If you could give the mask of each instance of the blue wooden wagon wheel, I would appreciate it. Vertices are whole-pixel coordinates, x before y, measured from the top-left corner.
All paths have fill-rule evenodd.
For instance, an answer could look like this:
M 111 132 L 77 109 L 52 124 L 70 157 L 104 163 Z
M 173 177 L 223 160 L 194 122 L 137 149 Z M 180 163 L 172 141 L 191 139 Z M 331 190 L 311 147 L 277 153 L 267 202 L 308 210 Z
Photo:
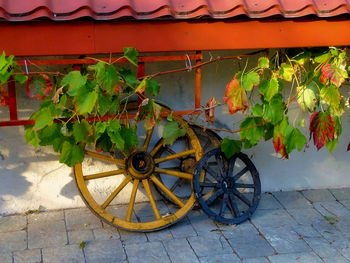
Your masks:
M 193 184 L 195 195 L 201 207 L 206 214 L 218 222 L 225 224 L 238 224 L 250 218 L 258 206 L 261 194 L 261 185 L 258 172 L 254 165 L 247 155 L 242 153 L 235 154 L 232 158 L 227 159 L 218 147 L 206 153 L 198 163 L 194 172 Z M 205 180 L 203 181 L 202 176 L 204 170 L 205 172 Z

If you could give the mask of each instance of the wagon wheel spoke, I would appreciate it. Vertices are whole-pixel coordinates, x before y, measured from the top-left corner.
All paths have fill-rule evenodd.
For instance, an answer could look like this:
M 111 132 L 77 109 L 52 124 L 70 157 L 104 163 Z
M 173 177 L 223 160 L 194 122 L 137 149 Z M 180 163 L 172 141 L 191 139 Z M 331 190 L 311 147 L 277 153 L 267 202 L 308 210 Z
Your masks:
M 221 176 L 225 176 L 226 174 L 226 173 L 222 157 L 220 156 L 222 155 L 215 155 L 215 157 L 217 164 L 219 168 L 219 171 Z
M 218 184 L 217 183 L 207 182 L 200 182 L 200 184 L 198 184 L 202 187 L 205 187 L 218 188 Z
M 149 184 L 148 179 L 143 179 L 145 180 L 142 180 L 143 185 L 145 190 L 147 194 L 153 211 L 156 218 L 156 219 L 160 219 L 161 218 L 160 213 L 158 209 L 157 205 L 150 188 Z
M 235 217 L 239 217 L 240 215 L 240 213 L 237 205 L 235 201 L 235 198 L 233 194 L 230 194 L 229 197 L 229 203 L 231 210 L 232 215 Z
M 165 174 L 182 178 L 189 180 L 192 180 L 193 176 L 191 173 L 182 172 L 166 169 L 158 167 L 155 167 L 154 171 L 158 173 L 160 173 Z
M 139 180 L 137 179 L 135 179 L 133 183 L 133 186 L 131 194 L 128 208 L 126 217 L 126 221 L 130 222 L 131 220 L 133 210 L 135 202 L 136 195 L 139 183 Z
M 104 209 L 110 204 L 119 193 L 132 179 L 133 178 L 129 175 L 126 177 L 125 177 L 121 184 L 115 189 L 112 193 L 101 206 Z
M 196 150 L 192 149 L 190 150 L 189 150 L 178 153 L 175 152 L 170 155 L 160 158 L 158 158 L 154 160 L 156 164 L 157 164 L 168 161 L 175 159 L 180 159 L 181 161 L 181 157 L 183 157 L 195 153 L 195 151 Z
M 220 197 L 224 192 L 222 189 L 218 189 L 211 197 L 210 195 L 210 198 L 206 200 L 206 203 L 209 204 L 213 203 L 216 199 Z
M 150 153 L 151 156 L 153 157 L 161 148 L 162 146 L 163 148 L 164 141 L 163 137 L 158 143 L 152 150 Z
M 219 180 L 217 173 L 211 168 L 207 165 L 206 165 L 202 167 L 204 168 L 204 170 L 208 172 L 216 181 L 220 182 L 220 178 Z
M 89 151 L 85 151 L 86 154 L 92 157 L 114 163 L 118 164 L 121 167 L 125 167 L 125 161 L 121 159 L 114 158 L 98 153 Z
M 150 178 L 160 189 L 172 199 L 175 203 L 181 207 L 185 206 L 184 205 L 184 204 L 175 194 L 170 191 L 170 189 L 165 186 L 158 178 L 153 175 Z
M 229 165 L 229 167 L 227 176 L 232 176 L 233 174 L 234 169 L 236 160 L 236 157 L 234 157 L 230 160 Z
M 146 137 L 144 143 L 142 147 L 142 151 L 147 151 L 147 150 L 149 146 L 150 141 L 154 130 L 154 125 L 151 129 L 147 130 L 147 132 Z
M 249 172 L 249 168 L 247 166 L 243 169 L 233 177 L 233 179 L 235 182 L 239 180 L 240 177 L 244 175 L 248 170 Z
M 236 189 L 232 189 L 233 192 L 235 196 L 236 196 L 248 206 L 250 207 L 251 206 L 251 202 L 243 195 L 238 191 Z
M 118 175 L 126 173 L 127 172 L 123 169 L 118 169 L 120 170 L 113 170 L 111 171 L 98 173 L 85 176 L 84 175 L 84 180 L 88 180 L 102 178 L 110 176 Z
M 221 203 L 219 215 L 222 216 L 224 213 L 226 209 L 226 203 L 228 200 L 228 196 L 225 192 L 223 199 L 222 197 Z

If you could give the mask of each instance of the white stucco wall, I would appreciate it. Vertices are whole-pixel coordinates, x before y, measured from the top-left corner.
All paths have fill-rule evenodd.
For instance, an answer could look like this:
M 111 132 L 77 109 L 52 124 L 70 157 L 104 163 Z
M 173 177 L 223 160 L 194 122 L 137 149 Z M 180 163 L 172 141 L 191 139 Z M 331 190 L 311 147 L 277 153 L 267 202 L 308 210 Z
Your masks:
M 23 127 L 2 127 L 0 131 L 0 215 L 27 211 L 40 208 L 53 209 L 71 207 L 84 206 L 75 187 L 72 170 L 58 162 L 58 155 L 48 147 L 40 147 L 36 149 L 25 143 Z M 310 141 L 310 148 L 303 152 L 293 152 L 288 160 L 281 160 L 274 152 L 273 146 L 271 141 L 261 143 L 257 146 L 249 150 L 244 150 L 252 159 L 260 174 L 263 191 L 340 187 L 350 187 L 350 177 L 348 173 L 350 169 L 349 154 L 346 150 L 349 140 L 349 117 L 345 114 L 343 118 L 343 134 L 336 150 L 331 155 L 325 147 L 318 152 Z M 160 100 L 166 103 L 176 110 L 192 109 L 194 105 L 194 71 L 189 73 L 178 73 L 159 77 L 158 80 L 161 85 Z M 218 64 L 214 63 L 203 68 L 201 104 L 204 105 L 214 95 L 220 102 L 224 94 L 226 85 L 237 71 L 244 66 L 243 62 L 236 61 L 223 61 Z M 216 127 L 234 129 L 238 128 L 237 119 L 243 118 L 239 113 L 234 116 L 228 115 L 226 105 L 216 109 Z M 18 102 L 20 117 L 27 118 L 33 109 L 37 107 L 38 102 L 28 99 L 23 89 L 18 91 Z M 166 62 L 154 64 L 146 64 L 146 72 L 151 73 L 184 66 L 184 62 Z M 245 51 L 211 52 L 211 56 L 239 54 Z M 298 109 L 292 103 L 290 111 L 291 121 L 298 113 Z M 0 107 L 0 117 L 2 121 L 7 118 L 7 108 Z M 344 86 L 342 90 L 343 94 L 348 95 L 350 90 L 348 86 Z M 221 136 L 239 137 L 220 133 Z M 209 58 L 210 54 L 205 52 L 205 59 Z M 198 121 L 203 123 L 202 116 Z

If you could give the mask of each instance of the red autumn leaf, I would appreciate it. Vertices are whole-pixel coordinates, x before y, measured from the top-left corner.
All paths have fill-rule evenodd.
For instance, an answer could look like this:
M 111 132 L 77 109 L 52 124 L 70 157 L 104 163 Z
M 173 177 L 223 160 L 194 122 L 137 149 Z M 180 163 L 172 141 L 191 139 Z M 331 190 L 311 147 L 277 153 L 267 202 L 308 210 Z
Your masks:
M 344 81 L 344 77 L 342 72 L 343 70 L 331 64 L 325 64 L 321 69 L 321 73 L 320 82 L 325 83 L 326 83 L 327 80 L 330 79 L 330 81 L 339 87 Z
M 286 151 L 286 146 L 283 144 L 284 136 L 283 134 L 279 134 L 273 138 L 273 144 L 276 152 L 281 154 L 282 158 L 287 159 L 288 159 L 288 155 Z
M 227 104 L 230 114 L 234 114 L 235 112 L 240 111 L 243 113 L 248 107 L 248 101 L 247 97 L 246 92 L 241 86 L 237 78 L 237 73 L 234 78 L 235 79 L 232 79 L 230 83 L 227 84 L 226 89 L 225 96 L 222 100 Z
M 310 125 L 309 129 L 310 133 L 310 140 L 313 136 L 313 140 L 317 150 L 321 149 L 326 143 L 332 140 L 333 140 L 335 131 L 335 124 L 333 118 L 329 113 L 321 112 L 316 112 L 311 116 L 310 121 Z
M 143 100 L 139 106 L 137 115 L 137 119 L 140 121 L 145 120 L 144 126 L 146 130 L 149 130 L 153 128 L 155 124 L 159 121 L 160 117 L 161 110 L 161 106 L 155 103 L 153 99 L 149 99 L 147 98 Z
M 215 107 L 217 104 L 215 98 L 216 97 L 212 97 L 206 105 L 205 114 L 206 122 L 209 122 L 214 123 L 215 121 Z
M 9 104 L 9 100 L 8 95 L 4 87 L 1 84 L 0 89 L 0 106 L 8 106 Z
M 26 82 L 26 88 L 27 96 L 30 98 L 36 98 L 40 100 L 44 100 L 50 92 L 52 89 L 52 83 L 49 77 L 45 74 L 40 74 L 39 76 L 35 78 L 31 77 L 28 78 Z

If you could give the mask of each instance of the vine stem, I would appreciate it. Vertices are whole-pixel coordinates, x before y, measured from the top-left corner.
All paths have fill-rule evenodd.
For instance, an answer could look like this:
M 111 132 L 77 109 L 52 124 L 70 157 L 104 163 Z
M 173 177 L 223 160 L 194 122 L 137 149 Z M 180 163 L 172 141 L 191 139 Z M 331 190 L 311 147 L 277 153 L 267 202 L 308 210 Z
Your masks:
M 12 74 L 15 75 L 39 75 L 37 74 L 41 75 L 39 74 L 54 75 L 65 76 L 66 74 L 59 72 L 51 72 L 43 71 L 39 71 L 37 72 L 28 72 L 28 74 L 25 72 L 16 72 Z
M 152 78 L 157 76 L 169 74 L 179 72 L 192 70 L 212 63 L 224 60 L 233 59 L 240 59 L 246 57 L 247 57 L 258 54 L 267 50 L 268 49 L 263 49 L 261 50 L 260 50 L 249 53 L 243 55 L 233 56 L 220 57 L 220 56 L 214 59 L 211 59 L 209 60 L 193 66 L 190 68 L 191 67 L 186 67 L 177 69 L 159 72 L 143 76 L 138 78 L 139 79 Z

